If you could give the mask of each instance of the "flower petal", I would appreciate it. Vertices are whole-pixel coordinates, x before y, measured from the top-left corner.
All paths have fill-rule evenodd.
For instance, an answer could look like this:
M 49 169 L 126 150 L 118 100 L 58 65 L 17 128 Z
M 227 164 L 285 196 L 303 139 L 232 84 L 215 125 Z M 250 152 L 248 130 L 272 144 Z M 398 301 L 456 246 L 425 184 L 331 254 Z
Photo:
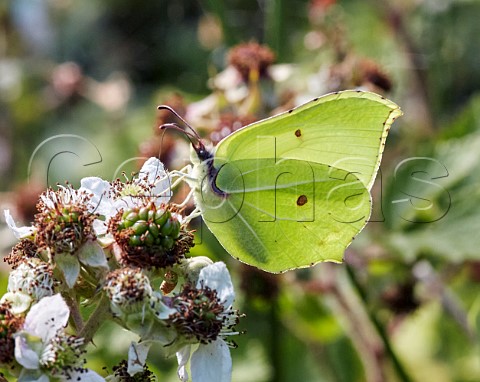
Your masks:
M 59 293 L 52 296 L 42 298 L 38 303 L 32 306 L 26 317 L 24 327 L 25 331 L 30 334 L 41 338 L 44 343 L 45 343 L 55 336 L 58 330 L 66 326 L 70 312 L 67 305 Z
M 15 337 L 15 344 L 14 353 L 16 361 L 25 368 L 35 370 L 39 368 L 39 357 L 37 353 L 29 347 L 26 338 L 21 334 L 26 334 L 21 332 Z
M 69 288 L 73 288 L 76 282 L 80 272 L 80 265 L 77 257 L 68 253 L 55 254 L 55 261 L 56 265 L 60 268 L 63 273 L 66 282 Z
M 86 177 L 81 180 L 81 186 L 78 191 L 85 191 L 93 195 L 90 201 L 89 206 L 92 212 L 98 213 L 101 215 L 110 216 L 112 208 L 112 201 L 109 194 L 110 188 L 110 183 L 100 178 L 96 177 Z
M 8 292 L 4 294 L 0 300 L 0 303 L 3 303 L 7 301 L 10 303 L 10 311 L 14 314 L 20 314 L 25 312 L 29 308 L 32 301 L 32 298 L 28 295 L 18 291 L 13 292 Z
M 163 301 L 163 294 L 159 292 L 153 292 L 153 293 L 150 300 L 152 304 L 149 304 L 149 308 L 151 309 L 156 317 L 161 320 L 165 320 L 166 319 L 171 315 L 177 312 L 174 308 L 171 308 L 166 305 Z
M 148 353 L 151 346 L 151 342 L 144 342 L 138 343 L 132 342 L 129 348 L 128 353 L 128 367 L 127 371 L 130 376 L 133 376 L 138 373 L 143 371 L 143 367 L 145 364 Z
M 98 219 L 95 219 L 92 224 L 94 231 L 97 236 L 101 236 L 106 234 L 108 229 L 106 222 Z
M 153 157 L 147 160 L 142 167 L 138 176 L 138 183 L 143 184 L 147 183 L 147 186 L 155 185 L 152 190 L 153 196 L 157 198 L 157 203 L 167 203 L 170 199 L 172 193 L 171 188 L 171 182 L 170 178 L 165 170 L 163 163 L 157 158 Z M 145 183 L 145 176 L 148 176 Z
M 17 239 L 25 238 L 32 235 L 35 231 L 35 229 L 33 226 L 29 226 L 17 227 L 15 222 L 9 210 L 7 209 L 8 210 L 4 210 L 4 214 L 5 220 L 9 228 L 10 228 Z
M 73 381 L 88 382 L 104 382 L 105 380 L 104 378 L 99 375 L 95 372 L 89 369 L 84 369 L 78 370 L 74 369 L 71 371 L 69 371 L 68 376 L 64 377 L 61 378 L 61 381 L 69 382 Z
M 176 353 L 178 364 L 179 365 L 177 371 L 178 376 L 182 382 L 187 382 L 189 378 L 186 366 L 190 358 L 191 345 L 187 345 L 181 349 Z
M 99 267 L 107 268 L 108 270 L 108 265 L 106 257 L 104 252 L 101 246 L 96 242 L 92 241 L 88 241 L 82 245 L 77 254 L 78 258 L 83 264 L 98 268 Z
M 232 366 L 232 362 L 229 349 L 226 343 L 223 340 L 219 339 L 209 344 L 200 344 L 198 349 L 193 353 L 191 361 L 192 382 L 226 382 L 231 380 Z
M 203 268 L 200 272 L 197 284 L 197 288 L 202 288 L 202 286 L 206 286 L 217 291 L 218 297 L 226 309 L 232 306 L 235 297 L 233 285 L 228 271 L 225 264 L 222 262 L 217 262 Z
M 18 379 L 18 382 L 49 382 L 49 379 L 47 375 L 42 373 L 37 370 L 31 370 L 23 369 Z

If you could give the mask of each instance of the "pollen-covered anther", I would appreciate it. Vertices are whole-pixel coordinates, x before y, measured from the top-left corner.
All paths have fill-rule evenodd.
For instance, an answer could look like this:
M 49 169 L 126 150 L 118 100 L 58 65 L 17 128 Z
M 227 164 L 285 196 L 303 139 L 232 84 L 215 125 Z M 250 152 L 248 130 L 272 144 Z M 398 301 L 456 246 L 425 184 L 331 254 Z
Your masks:
M 131 268 L 127 267 L 118 269 L 109 273 L 106 278 L 104 289 L 111 302 L 114 313 L 134 313 L 142 310 L 144 306 L 149 300 L 152 293 L 152 289 L 148 277 L 144 274 L 140 268 Z
M 81 358 L 85 351 L 83 348 L 84 342 L 83 338 L 78 337 L 67 334 L 60 330 L 48 343 L 44 349 L 40 357 L 40 363 L 43 368 L 49 371 L 52 376 L 58 376 L 62 375 L 68 377 L 71 371 L 79 371 L 83 368 L 81 366 L 85 361 Z
M 122 252 L 119 260 L 122 264 L 147 268 L 165 268 L 179 262 L 193 245 L 193 234 L 187 230 L 180 222 L 181 217 L 178 212 L 173 206 L 167 205 L 156 206 L 152 201 L 144 205 L 120 211 L 110 220 L 109 229 Z
M 36 244 L 30 239 L 22 239 L 13 247 L 11 251 L 8 255 L 4 257 L 4 261 L 10 265 L 12 269 L 16 269 L 18 266 L 20 264 L 27 259 L 36 257 L 38 253 L 38 248 Z
M 122 360 L 118 365 L 113 367 L 113 376 L 117 378 L 117 380 L 124 382 L 145 382 L 156 381 L 155 375 L 149 370 L 147 365 L 143 365 L 143 371 L 135 373 L 132 377 L 128 372 L 128 363 L 126 360 Z
M 35 226 L 39 228 L 35 238 L 35 243 L 41 249 L 49 248 L 53 253 L 73 253 L 78 250 L 80 246 L 88 240 L 95 240 L 96 238 L 93 228 L 93 222 L 98 216 L 88 211 L 88 205 L 91 195 L 83 191 L 78 191 L 68 185 L 66 186 L 59 186 L 58 190 L 49 189 L 41 195 L 40 200 L 37 206 L 39 213 L 35 215 Z
M 173 307 L 177 312 L 168 316 L 167 323 L 175 328 L 179 335 L 190 341 L 205 344 L 215 341 L 218 337 L 222 337 L 238 333 L 233 331 L 233 327 L 238 321 L 238 312 L 231 310 L 227 310 L 219 299 L 216 291 L 208 287 L 198 289 L 186 284 L 182 292 L 173 298 Z
M 14 347 L 15 349 L 14 335 L 23 325 L 24 321 L 24 317 L 14 315 L 10 310 L 10 303 L 6 302 L 7 303 L 0 304 L 0 366 L 8 364 L 14 360 Z

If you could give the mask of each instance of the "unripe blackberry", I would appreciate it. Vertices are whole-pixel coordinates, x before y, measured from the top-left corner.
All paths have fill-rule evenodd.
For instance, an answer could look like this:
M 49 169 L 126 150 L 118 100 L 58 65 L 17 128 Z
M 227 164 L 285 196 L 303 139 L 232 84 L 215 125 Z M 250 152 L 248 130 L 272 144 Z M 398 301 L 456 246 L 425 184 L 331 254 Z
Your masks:
M 153 202 L 146 205 L 137 206 L 120 212 L 110 220 L 109 230 L 122 250 L 121 262 L 127 265 L 142 267 L 151 267 L 162 268 L 176 264 L 193 245 L 193 235 L 181 226 L 180 216 L 173 207 L 166 205 L 156 206 Z

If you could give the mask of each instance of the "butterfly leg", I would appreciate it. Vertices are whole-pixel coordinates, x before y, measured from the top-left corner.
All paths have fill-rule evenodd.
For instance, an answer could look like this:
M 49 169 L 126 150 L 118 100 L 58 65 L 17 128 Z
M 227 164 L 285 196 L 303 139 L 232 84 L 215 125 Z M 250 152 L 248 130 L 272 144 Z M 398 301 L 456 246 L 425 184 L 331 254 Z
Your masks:
M 175 204 L 175 206 L 181 209 L 182 208 L 186 206 L 191 199 L 194 193 L 194 191 L 192 188 L 184 200 L 181 204 Z
M 189 215 L 185 217 L 184 224 L 188 224 L 190 221 L 199 216 L 202 214 L 200 209 L 199 208 L 195 208 Z

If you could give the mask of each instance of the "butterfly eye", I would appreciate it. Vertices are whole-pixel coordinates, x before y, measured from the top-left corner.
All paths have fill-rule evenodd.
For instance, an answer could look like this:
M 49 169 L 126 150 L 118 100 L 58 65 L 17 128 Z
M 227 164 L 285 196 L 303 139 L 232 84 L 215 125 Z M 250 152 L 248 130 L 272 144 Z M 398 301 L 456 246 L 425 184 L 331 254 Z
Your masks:
M 200 160 L 203 161 L 207 160 L 213 157 L 211 153 L 204 147 L 200 147 L 196 149 L 196 151 L 197 155 Z

